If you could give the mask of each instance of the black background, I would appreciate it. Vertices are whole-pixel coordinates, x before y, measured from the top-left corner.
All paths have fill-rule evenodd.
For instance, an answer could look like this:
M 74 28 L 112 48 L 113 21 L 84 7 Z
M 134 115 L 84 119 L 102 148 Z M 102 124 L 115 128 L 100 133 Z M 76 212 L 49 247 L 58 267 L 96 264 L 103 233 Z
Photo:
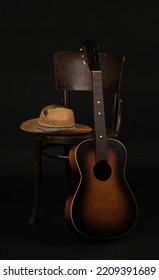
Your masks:
M 158 34 L 159 20 L 159 14 L 158 1 L 134 1 L 130 0 L 116 1 L 99 0 L 95 1 L 85 0 L 75 1 L 71 0 L 45 1 L 17 0 L 13 1 L 5 0 L 0 3 L 0 57 L 1 78 L 0 89 L 0 117 L 1 125 L 0 190 L 0 259 L 158 259 L 159 255 L 158 182 L 158 110 L 159 93 L 158 72 L 159 58 L 158 54 L 159 44 Z M 122 85 L 123 108 L 121 132 L 119 138 L 126 146 L 128 153 L 128 159 L 126 173 L 128 182 L 136 197 L 139 207 L 139 218 L 136 226 L 130 234 L 119 240 L 101 243 L 84 240 L 74 235 L 67 227 L 64 220 L 63 211 L 65 199 L 64 163 L 44 158 L 43 164 L 43 177 L 42 198 L 38 222 L 34 225 L 28 225 L 27 220 L 30 213 L 33 183 L 33 159 L 34 145 L 33 136 L 22 132 L 19 128 L 21 122 L 30 118 L 37 117 L 42 107 L 49 104 L 60 102 L 60 98 L 55 89 L 53 63 L 52 59 L 54 52 L 59 50 L 78 51 L 84 39 L 95 39 L 98 43 L 100 51 L 111 52 L 123 52 L 126 58 L 124 66 Z M 89 122 L 89 116 L 82 96 L 77 96 L 78 104 L 76 119 L 81 122 Z

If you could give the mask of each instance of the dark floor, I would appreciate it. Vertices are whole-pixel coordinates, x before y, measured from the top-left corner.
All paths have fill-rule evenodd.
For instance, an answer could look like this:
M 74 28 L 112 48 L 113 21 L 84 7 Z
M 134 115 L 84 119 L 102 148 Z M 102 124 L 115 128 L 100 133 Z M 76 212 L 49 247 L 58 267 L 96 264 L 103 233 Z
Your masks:
M 157 170 L 151 166 L 151 172 L 148 168 L 138 165 L 137 167 L 128 165 L 127 178 L 137 199 L 139 208 L 139 214 L 138 221 L 134 229 L 124 237 L 117 240 L 109 241 L 94 241 L 85 239 L 72 233 L 65 222 L 64 217 L 65 194 L 66 194 L 64 179 L 64 163 L 46 158 L 43 162 L 43 180 L 41 198 L 41 204 L 37 222 L 33 226 L 27 223 L 31 207 L 31 198 L 33 183 L 33 173 L 31 152 L 25 154 L 20 151 L 10 153 L 10 162 L 2 165 L 2 179 L 3 187 L 1 191 L 0 205 L 1 211 L 0 222 L 1 226 L 0 237 L 0 259 L 96 259 L 159 259 L 159 223 L 158 216 L 159 210 L 158 197 L 155 186 L 157 178 Z

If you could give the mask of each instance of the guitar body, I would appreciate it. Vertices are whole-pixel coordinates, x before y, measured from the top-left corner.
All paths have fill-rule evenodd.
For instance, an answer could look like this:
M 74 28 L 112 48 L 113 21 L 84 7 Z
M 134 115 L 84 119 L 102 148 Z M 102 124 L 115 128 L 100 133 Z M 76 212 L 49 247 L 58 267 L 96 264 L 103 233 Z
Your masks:
M 74 180 L 72 192 L 68 197 L 65 208 L 65 216 L 67 221 L 74 230 L 84 236 L 91 238 L 105 239 L 119 237 L 129 232 L 135 224 L 137 217 L 137 205 L 133 194 L 127 183 L 125 176 L 125 170 L 127 154 L 124 146 L 119 140 L 107 138 L 107 160 L 102 160 L 96 163 L 95 156 L 95 139 L 86 140 L 71 149 L 69 156 L 70 163 L 73 175 L 74 175 Z

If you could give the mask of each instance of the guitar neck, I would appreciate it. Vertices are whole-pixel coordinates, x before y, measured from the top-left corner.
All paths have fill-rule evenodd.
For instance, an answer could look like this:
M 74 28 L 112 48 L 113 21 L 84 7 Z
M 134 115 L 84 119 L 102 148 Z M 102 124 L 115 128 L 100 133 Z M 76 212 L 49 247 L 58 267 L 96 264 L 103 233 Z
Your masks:
M 93 85 L 93 98 L 94 118 L 94 127 L 95 131 L 96 149 L 96 161 L 107 160 L 107 145 L 106 126 L 105 116 L 104 103 L 103 93 L 102 78 L 101 72 L 100 70 L 98 71 L 92 71 Z

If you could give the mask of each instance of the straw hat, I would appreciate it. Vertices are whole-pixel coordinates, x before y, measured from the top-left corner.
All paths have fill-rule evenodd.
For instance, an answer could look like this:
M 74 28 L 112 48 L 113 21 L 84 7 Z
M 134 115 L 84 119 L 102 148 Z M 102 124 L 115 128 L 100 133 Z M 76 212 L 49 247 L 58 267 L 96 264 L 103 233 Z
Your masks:
M 71 109 L 57 105 L 49 105 L 45 107 L 44 107 L 41 112 L 39 118 L 30 119 L 26 121 L 25 121 L 20 125 L 20 129 L 21 129 L 26 132 L 44 134 L 78 134 L 89 133 L 92 129 L 88 126 L 81 124 L 79 124 L 75 123 L 74 113 Z

